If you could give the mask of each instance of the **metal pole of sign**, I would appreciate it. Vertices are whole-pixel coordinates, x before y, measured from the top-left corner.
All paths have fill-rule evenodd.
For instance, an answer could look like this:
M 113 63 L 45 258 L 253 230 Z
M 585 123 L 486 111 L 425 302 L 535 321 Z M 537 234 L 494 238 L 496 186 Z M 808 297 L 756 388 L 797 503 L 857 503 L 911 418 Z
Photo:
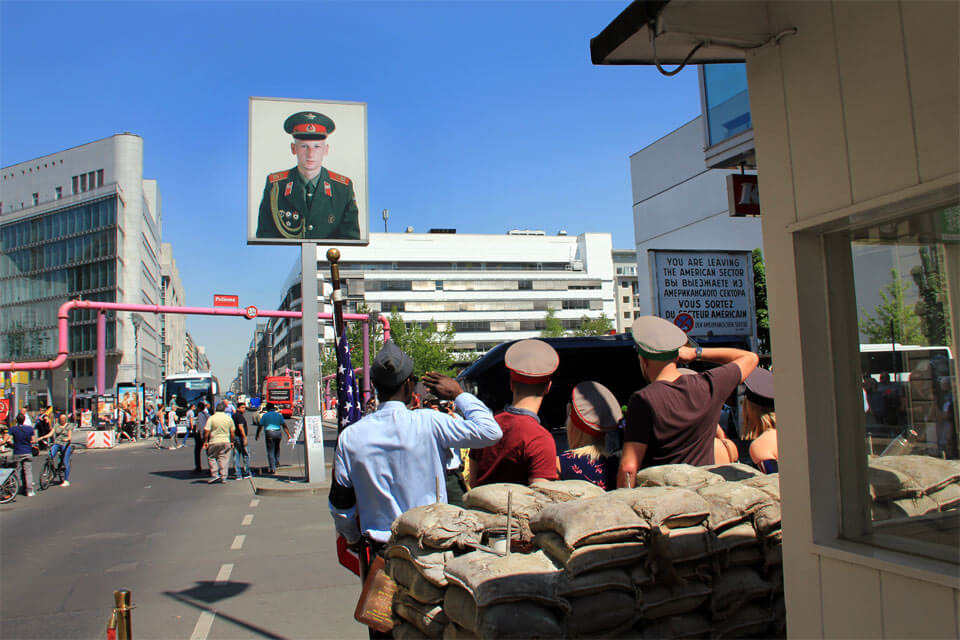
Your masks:
M 330 248 L 325 255 L 330 265 L 331 273 L 332 297 L 334 310 L 333 314 L 334 318 L 334 328 L 336 336 L 339 339 L 343 330 L 344 324 L 342 306 L 342 293 L 340 289 L 340 281 L 339 264 L 340 254 L 339 250 L 335 248 Z M 343 429 L 343 425 L 338 422 L 337 428 L 338 436 Z
M 303 384 L 303 418 L 305 476 L 308 483 L 321 482 L 326 481 L 326 474 L 322 433 L 319 390 L 320 368 L 319 347 L 318 294 L 317 243 L 305 243 L 301 245 L 302 255 L 301 260 Z M 315 423 L 315 428 L 311 429 L 311 423 Z

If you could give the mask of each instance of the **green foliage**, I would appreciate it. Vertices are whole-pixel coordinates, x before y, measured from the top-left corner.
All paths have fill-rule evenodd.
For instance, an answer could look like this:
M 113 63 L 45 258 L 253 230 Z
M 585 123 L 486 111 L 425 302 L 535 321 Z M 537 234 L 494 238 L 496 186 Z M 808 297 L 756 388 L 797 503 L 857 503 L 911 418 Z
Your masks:
M 581 317 L 581 321 L 579 327 L 573 331 L 573 335 L 579 337 L 608 335 L 614 328 L 612 321 L 604 313 L 598 318 L 590 318 L 585 315 Z
M 880 290 L 881 303 L 875 306 L 873 314 L 861 309 L 860 331 L 865 335 L 869 343 L 881 343 L 898 342 L 902 344 L 923 345 L 927 343 L 921 328 L 921 321 L 914 310 L 905 304 L 904 299 L 908 285 L 903 279 L 899 278 L 896 269 L 891 269 L 892 281 Z
M 946 308 L 948 299 L 946 279 L 944 275 L 944 261 L 941 252 L 935 247 L 925 248 L 919 250 L 921 264 L 911 269 L 911 276 L 919 291 L 919 300 L 915 306 L 915 311 L 921 322 L 921 330 L 929 345 L 949 345 L 951 337 L 950 317 Z
M 765 353 L 770 353 L 770 332 L 765 265 L 761 249 L 756 247 L 752 252 L 752 261 L 754 280 L 754 292 L 756 315 L 756 322 L 759 351 Z
M 453 366 L 455 359 L 452 350 L 455 329 L 450 323 L 444 331 L 438 330 L 436 322 L 432 320 L 427 323 L 406 323 L 394 307 L 390 316 L 391 338 L 397 346 L 409 355 L 414 360 L 414 374 L 420 376 L 429 371 L 435 371 L 448 375 L 454 374 Z
M 545 318 L 545 326 L 539 335 L 542 337 L 561 337 L 567 334 L 561 321 L 556 316 L 556 310 L 552 309 L 548 309 Z

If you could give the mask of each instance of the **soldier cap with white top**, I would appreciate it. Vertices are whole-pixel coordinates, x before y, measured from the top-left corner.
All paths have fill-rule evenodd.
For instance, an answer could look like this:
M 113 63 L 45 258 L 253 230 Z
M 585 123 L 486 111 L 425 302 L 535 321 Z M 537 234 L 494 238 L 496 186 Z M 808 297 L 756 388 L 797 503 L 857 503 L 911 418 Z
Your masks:
M 679 348 L 687 344 L 687 336 L 680 328 L 666 320 L 655 316 L 647 316 L 638 317 L 634 322 L 632 328 L 632 337 L 637 346 L 639 355 L 649 360 L 664 361 L 670 361 L 677 358 Z
M 535 339 L 525 339 L 515 343 L 508 348 L 504 357 L 504 364 L 510 372 L 511 380 L 517 382 L 525 384 L 540 384 L 548 382 L 551 376 L 557 369 L 559 362 L 559 357 L 557 353 L 550 345 L 543 341 Z
M 622 417 L 622 411 L 616 398 L 608 388 L 596 381 L 585 381 L 576 385 L 573 390 L 570 417 L 572 424 L 585 433 L 592 436 L 600 435 L 615 430 Z

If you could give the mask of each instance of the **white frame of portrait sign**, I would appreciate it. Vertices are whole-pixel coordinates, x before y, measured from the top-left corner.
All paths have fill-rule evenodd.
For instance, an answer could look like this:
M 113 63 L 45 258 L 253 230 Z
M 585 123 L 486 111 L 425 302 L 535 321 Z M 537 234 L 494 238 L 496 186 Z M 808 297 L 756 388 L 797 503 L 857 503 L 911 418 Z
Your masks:
M 248 211 L 247 244 L 299 245 L 307 242 L 325 245 L 369 245 L 369 209 L 367 147 L 367 103 L 354 102 L 264 97 L 249 97 L 248 167 Z M 327 139 L 330 150 L 323 163 L 324 168 L 349 178 L 352 183 L 358 210 L 359 239 L 332 238 L 260 238 L 256 237 L 260 204 L 268 175 L 296 167 L 297 161 L 290 148 L 293 137 L 284 131 L 283 124 L 290 115 L 302 111 L 315 111 L 328 116 L 335 124 L 335 130 Z

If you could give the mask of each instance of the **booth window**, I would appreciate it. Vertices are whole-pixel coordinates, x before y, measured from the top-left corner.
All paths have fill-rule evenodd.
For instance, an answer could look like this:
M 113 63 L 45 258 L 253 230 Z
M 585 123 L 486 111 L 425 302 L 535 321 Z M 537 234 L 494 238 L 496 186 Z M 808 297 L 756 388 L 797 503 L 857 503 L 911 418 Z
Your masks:
M 703 90 L 707 123 L 708 146 L 712 146 L 736 135 L 751 129 L 752 125 L 745 64 L 715 64 L 703 65 Z
M 960 206 L 954 205 L 905 217 L 880 219 L 825 235 L 829 264 L 827 279 L 835 299 L 848 298 L 847 308 L 831 309 L 834 349 L 842 360 L 848 354 L 859 361 L 838 363 L 836 371 L 842 519 L 843 537 L 878 546 L 957 563 L 960 539 L 960 469 L 958 458 L 957 352 L 960 257 Z M 849 346 L 855 333 L 857 348 Z

